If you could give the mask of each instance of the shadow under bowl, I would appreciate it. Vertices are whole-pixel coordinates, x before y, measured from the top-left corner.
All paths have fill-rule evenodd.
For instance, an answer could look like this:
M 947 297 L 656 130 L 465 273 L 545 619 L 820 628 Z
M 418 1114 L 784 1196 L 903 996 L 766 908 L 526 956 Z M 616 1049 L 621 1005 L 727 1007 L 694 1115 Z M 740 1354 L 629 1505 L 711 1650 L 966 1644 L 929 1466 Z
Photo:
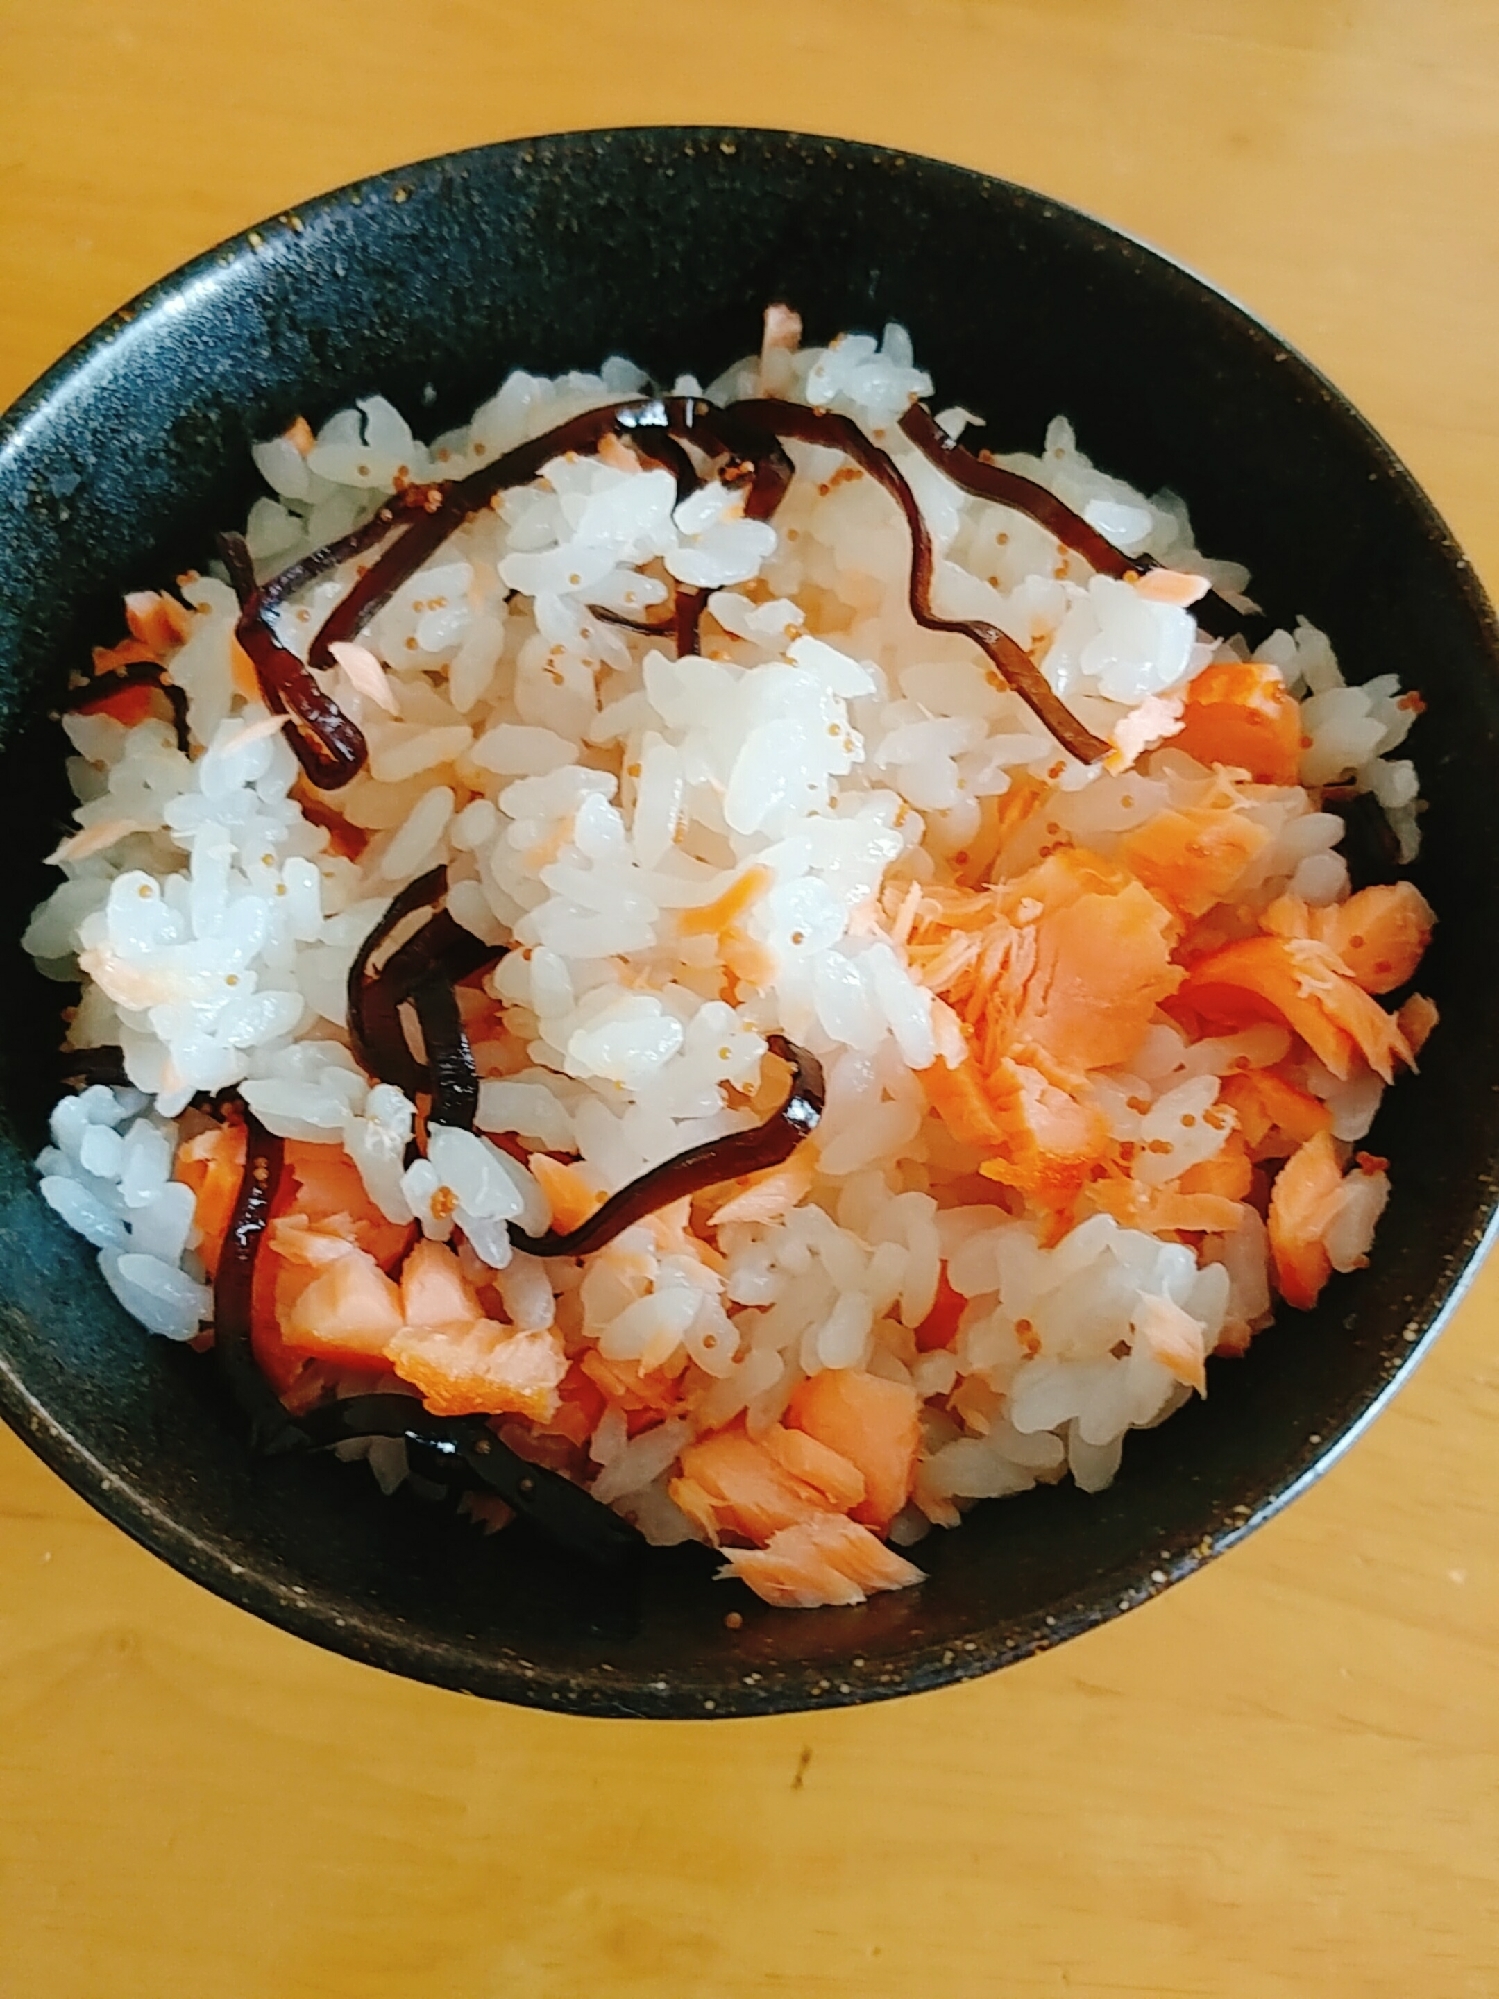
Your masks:
M 1027 190 L 922 158 L 832 140 L 752 130 L 639 129 L 566 135 L 465 152 L 368 179 L 246 233 L 169 277 L 78 345 L 0 424 L 0 800 L 12 857 L 3 884 L 5 1031 L 0 1052 L 0 1410 L 75 1489 L 147 1547 L 227 1599 L 335 1650 L 423 1680 L 535 1706 L 608 1715 L 742 1715 L 876 1699 L 987 1672 L 1119 1613 L 1229 1545 L 1304 1487 L 1408 1371 L 1480 1251 L 1492 1210 L 1499 1141 L 1499 1038 L 1492 1029 L 1488 956 L 1499 927 L 1499 637 L 1472 571 L 1406 471 L 1339 393 L 1274 335 L 1200 280 L 1104 225 Z M 1418 881 L 1444 917 L 1421 978 L 1444 1016 L 1419 1073 L 1393 1092 L 1370 1143 L 1394 1160 L 1394 1194 L 1369 1272 L 1332 1281 L 1316 1311 L 1264 1332 L 1245 1360 L 1210 1364 L 1210 1398 L 1128 1442 L 1121 1476 L 1097 1497 L 1066 1485 L 979 1506 L 958 1531 L 922 1543 L 926 1585 L 855 1608 L 781 1614 L 710 1578 L 714 1560 L 698 1547 L 653 1553 L 637 1586 L 608 1587 L 515 1528 L 489 1539 L 332 1461 L 254 1462 L 209 1362 L 140 1332 L 104 1289 L 91 1251 L 40 1202 L 30 1167 L 50 1104 L 62 990 L 39 979 L 16 945 L 68 810 L 61 733 L 45 719 L 87 644 L 117 637 L 119 595 L 208 560 L 213 530 L 241 522 L 256 491 L 250 442 L 378 390 L 428 435 L 463 416 L 515 365 L 550 374 L 627 353 L 665 382 L 689 368 L 705 379 L 756 343 L 764 303 L 794 302 L 812 339 L 899 319 L 946 402 L 982 411 L 996 449 L 1037 448 L 1048 418 L 1065 412 L 1095 461 L 1141 485 L 1186 496 L 1201 546 L 1248 562 L 1264 609 L 1280 623 L 1304 614 L 1331 634 L 1352 679 L 1397 670 L 1429 703 L 1413 745 L 1430 805 Z

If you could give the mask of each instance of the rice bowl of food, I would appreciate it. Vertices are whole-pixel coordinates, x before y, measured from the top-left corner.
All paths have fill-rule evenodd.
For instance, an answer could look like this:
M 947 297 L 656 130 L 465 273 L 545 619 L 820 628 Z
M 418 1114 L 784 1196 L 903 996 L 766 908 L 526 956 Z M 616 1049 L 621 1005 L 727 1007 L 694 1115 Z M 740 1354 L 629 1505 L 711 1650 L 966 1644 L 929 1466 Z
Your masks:
M 479 1692 L 608 1711 L 718 1714 L 871 1696 L 991 1667 L 1146 1596 L 1279 1504 L 1369 1413 L 1435 1320 L 1486 1227 L 1491 1143 L 1459 978 L 1473 888 L 1431 867 L 1454 844 L 1428 773 L 1490 740 L 1493 642 L 1485 605 L 1419 494 L 1336 395 L 1236 308 L 1097 224 L 956 169 L 781 135 L 625 133 L 491 149 L 343 192 L 205 263 L 224 295 L 190 340 L 183 414 L 211 416 L 186 488 L 144 492 L 138 442 L 191 273 L 43 386 L 7 438 L 15 485 L 79 453 L 90 420 L 137 433 L 97 484 L 137 493 L 119 550 L 88 536 L 87 631 L 18 622 L 36 693 L 68 737 L 25 783 L 29 1063 L 10 1195 L 32 1239 L 77 1272 L 77 1302 L 41 1309 L 34 1252 L 19 1249 L 6 1413 L 117 1519 L 214 1587 L 344 1650 Z M 636 223 L 632 248 L 679 275 L 675 318 L 640 269 L 578 305 L 626 188 L 678 218 L 670 249 Z M 431 322 L 483 272 L 445 373 Z M 1161 361 L 1153 415 L 1121 418 L 1143 347 Z M 1432 1116 L 1448 1119 L 1441 1226 L 1433 1227 Z M 752 210 L 759 249 L 733 276 L 722 243 Z M 54 469 L 43 538 L 80 535 Z M 1113 351 L 1081 335 L 1101 287 Z M 381 300 L 367 327 L 343 299 L 361 281 Z

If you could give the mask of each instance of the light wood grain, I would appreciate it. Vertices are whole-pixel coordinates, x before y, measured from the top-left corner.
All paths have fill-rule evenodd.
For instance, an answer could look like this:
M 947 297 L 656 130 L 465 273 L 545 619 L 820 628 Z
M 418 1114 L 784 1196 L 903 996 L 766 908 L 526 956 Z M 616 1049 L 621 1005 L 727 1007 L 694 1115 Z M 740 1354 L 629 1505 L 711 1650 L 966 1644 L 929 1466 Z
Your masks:
M 1487 1271 L 1419 1377 L 1320 1487 L 1228 1560 L 1115 1625 L 989 1682 L 879 1709 L 746 1724 L 594 1724 L 487 1707 L 339 1662 L 217 1603 L 105 1526 L 7 1436 L 0 1438 L 0 1993 L 7 1999 L 340 1999 L 423 1990 L 469 1999 L 896 1999 L 1031 1994 L 1498 1994 L 1499 1974 L 1499 1270 Z M 482 0 L 261 0 L 249 8 L 171 0 L 0 0 L 0 402 L 123 298 L 217 237 L 357 173 L 468 142 L 583 124 L 724 120 L 831 130 L 941 154 L 1045 188 L 1147 237 L 1250 303 L 1343 385 L 1413 465 L 1490 582 L 1499 583 L 1499 12 L 1475 0 L 1213 0 L 1174 10 L 1135 0 L 663 0 L 482 4 Z

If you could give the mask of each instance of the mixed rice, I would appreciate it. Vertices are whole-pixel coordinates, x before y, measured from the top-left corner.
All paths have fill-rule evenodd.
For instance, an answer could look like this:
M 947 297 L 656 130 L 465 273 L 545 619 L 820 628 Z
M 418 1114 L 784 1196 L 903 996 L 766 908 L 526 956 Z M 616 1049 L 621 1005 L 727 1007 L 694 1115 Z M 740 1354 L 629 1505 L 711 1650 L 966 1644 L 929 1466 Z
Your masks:
M 283 1170 L 254 1267 L 253 1358 L 292 1415 L 381 1391 L 484 1426 L 517 1457 L 580 1484 L 654 1543 L 702 1540 L 771 1603 L 844 1603 L 921 1580 L 905 1550 L 976 1502 L 1068 1476 L 1094 1491 L 1115 1477 L 1125 1437 L 1206 1390 L 1208 1355 L 1241 1353 L 1276 1305 L 1310 1306 L 1331 1274 L 1363 1265 L 1389 1188 L 1385 1162 L 1360 1149 L 1386 1087 L 1435 1023 L 1428 1000 L 1380 1005 L 1413 977 L 1433 916 L 1402 879 L 1353 889 L 1341 845 L 1350 808 L 1377 805 L 1403 863 L 1417 850 L 1417 778 L 1397 752 L 1421 706 L 1390 677 L 1351 687 L 1314 627 L 1213 637 L 1198 622 L 1207 595 L 1249 617 L 1245 571 L 1197 552 L 1184 505 L 1098 471 L 1058 417 L 1039 455 L 984 458 L 1050 492 L 1125 559 L 1105 575 L 1027 514 L 966 491 L 900 423 L 934 391 L 900 326 L 804 349 L 792 314 L 773 307 L 763 350 L 684 398 L 770 398 L 848 419 L 903 475 L 931 544 L 930 622 L 913 619 L 911 526 L 864 464 L 826 443 L 787 441 L 793 477 L 768 518 L 746 503 L 745 469 L 686 443 L 653 456 L 611 430 L 465 518 L 333 657 L 320 683 L 364 740 L 357 775 L 319 790 L 245 648 L 241 594 L 217 572 L 126 599 L 128 629 L 65 714 L 78 813 L 24 942 L 49 976 L 82 981 L 68 1051 L 118 1050 L 123 1074 L 61 1098 L 40 1168 L 45 1199 L 94 1245 L 113 1294 L 152 1333 L 207 1346 L 252 1131 L 272 1134 Z M 590 410 L 652 393 L 638 368 L 614 358 L 597 375 L 511 376 L 465 427 L 426 446 L 379 396 L 256 447 L 267 488 L 246 529 L 253 585 L 362 528 L 391 495 L 432 492 Z M 439 871 L 445 915 L 474 949 L 454 1014 L 478 1082 L 470 1119 L 444 1123 L 411 1041 L 404 1084 L 365 1065 L 350 1018 L 350 970 L 393 901 Z M 667 1200 L 586 1255 L 529 1254 L 671 1160 L 772 1119 L 788 1088 L 771 1037 L 821 1065 L 820 1120 L 775 1166 Z M 265 611 L 275 645 L 298 661 L 371 560 L 351 556 Z M 1106 755 L 1074 756 L 970 636 L 967 625 L 1004 634 Z M 400 1433 L 342 1440 L 389 1490 L 416 1468 Z M 976 454 L 987 432 L 967 410 L 940 409 L 934 427 Z

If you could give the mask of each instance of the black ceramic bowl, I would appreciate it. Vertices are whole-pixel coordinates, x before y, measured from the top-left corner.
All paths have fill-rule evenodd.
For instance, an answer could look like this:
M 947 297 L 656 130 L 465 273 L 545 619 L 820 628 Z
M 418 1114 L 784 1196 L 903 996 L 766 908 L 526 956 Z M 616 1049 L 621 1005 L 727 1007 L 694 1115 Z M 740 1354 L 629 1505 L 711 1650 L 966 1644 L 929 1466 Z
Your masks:
M 710 129 L 573 134 L 464 153 L 368 180 L 263 225 L 171 276 L 76 347 L 0 424 L 0 800 L 10 840 L 0 933 L 7 941 L 0 1181 L 0 1408 L 45 1460 L 104 1513 L 189 1576 L 297 1633 L 386 1668 L 485 1695 L 578 1712 L 663 1716 L 742 1714 L 862 1701 L 986 1672 L 1118 1613 L 1238 1539 L 1316 1476 L 1410 1367 L 1479 1250 L 1494 1202 L 1499 1060 L 1488 1000 L 1490 942 L 1499 927 L 1499 635 L 1470 569 L 1406 471 L 1342 398 L 1277 338 L 1195 277 L 1093 220 L 1020 188 L 916 157 L 804 136 Z M 490 1540 L 331 1461 L 253 1463 L 210 1363 L 139 1331 L 108 1296 L 88 1250 L 37 1198 L 27 1163 L 42 1139 L 60 992 L 36 979 L 15 946 L 66 810 L 60 734 L 44 720 L 82 646 L 118 634 L 118 594 L 205 560 L 213 528 L 240 522 L 253 495 L 249 442 L 378 389 L 430 434 L 468 411 L 515 364 L 550 373 L 624 351 L 666 380 L 685 368 L 707 377 L 756 342 L 763 304 L 794 301 L 813 336 L 904 321 L 942 396 L 985 411 L 994 444 L 1034 448 L 1050 415 L 1068 413 L 1092 456 L 1147 489 L 1169 485 L 1189 498 L 1202 547 L 1246 560 L 1271 615 L 1306 614 L 1330 632 L 1353 678 L 1398 670 L 1430 703 L 1413 743 L 1431 805 L 1418 880 L 1445 917 L 1421 980 L 1444 1014 L 1419 1075 L 1394 1091 L 1372 1141 L 1395 1161 L 1395 1191 L 1370 1272 L 1331 1283 L 1316 1314 L 1264 1333 L 1246 1360 L 1212 1364 L 1210 1398 L 1129 1444 L 1119 1480 L 1095 1498 L 1065 1486 L 979 1507 L 959 1530 L 924 1542 L 925 1586 L 850 1609 L 781 1614 L 710 1578 L 713 1560 L 696 1547 L 653 1555 L 638 1590 L 609 1590 L 515 1528 Z

